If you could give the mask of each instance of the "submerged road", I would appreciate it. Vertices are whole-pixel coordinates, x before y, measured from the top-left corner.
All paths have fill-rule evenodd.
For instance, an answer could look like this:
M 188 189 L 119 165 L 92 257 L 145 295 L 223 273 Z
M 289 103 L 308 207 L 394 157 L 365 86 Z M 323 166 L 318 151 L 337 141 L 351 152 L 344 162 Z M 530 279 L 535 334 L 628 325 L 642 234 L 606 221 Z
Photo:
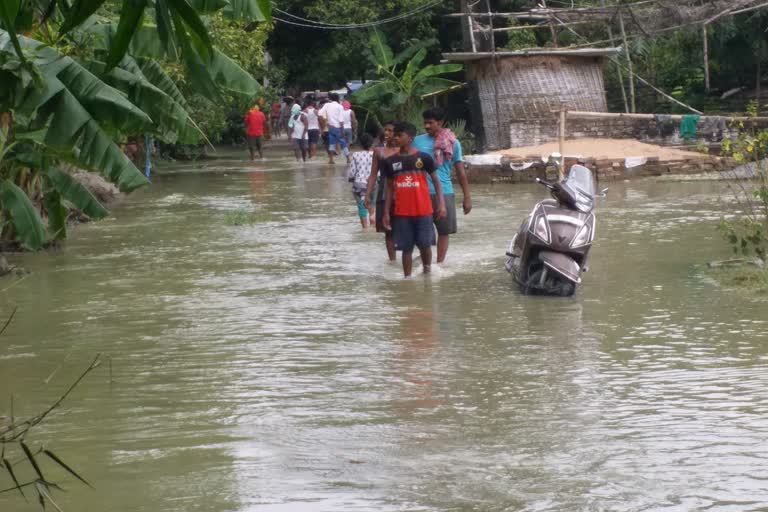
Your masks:
M 462 219 L 445 265 L 430 276 L 403 281 L 399 265 L 388 264 L 380 235 L 361 232 L 343 165 L 295 164 L 287 154 L 273 149 L 265 162 L 245 163 L 245 153 L 223 153 L 213 162 L 158 166 L 152 186 L 127 198 L 107 221 L 74 229 L 63 250 L 12 257 L 34 273 L 0 297 L 2 316 L 17 304 L 17 318 L 0 341 L 0 414 L 6 413 L 12 393 L 16 416 L 31 415 L 47 407 L 99 351 L 111 359 L 112 383 L 107 365 L 91 375 L 29 441 L 45 443 L 92 482 L 94 491 L 49 468 L 68 490 L 55 496 L 64 510 L 82 512 L 203 512 L 524 510 L 528 511 L 765 510 L 768 504 L 768 304 L 719 288 L 707 277 L 704 262 L 729 254 L 715 229 L 722 212 L 722 183 L 615 183 L 598 211 L 597 241 L 584 286 L 573 300 L 521 297 L 502 266 L 509 237 L 544 191 L 533 184 L 474 187 L 474 211 Z M 239 209 L 256 213 L 254 225 L 229 226 L 226 213 Z M 35 510 L 15 494 L 1 494 L 0 510 Z

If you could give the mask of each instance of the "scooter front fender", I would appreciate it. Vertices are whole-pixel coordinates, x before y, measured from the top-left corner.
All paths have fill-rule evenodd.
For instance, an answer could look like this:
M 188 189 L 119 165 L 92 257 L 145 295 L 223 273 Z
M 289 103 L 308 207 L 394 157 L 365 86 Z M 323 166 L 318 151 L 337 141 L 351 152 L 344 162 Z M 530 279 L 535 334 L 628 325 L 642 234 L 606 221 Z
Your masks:
M 576 284 L 581 284 L 581 270 L 579 264 L 573 259 L 566 254 L 550 251 L 540 251 L 539 258 L 547 267 L 568 280 Z

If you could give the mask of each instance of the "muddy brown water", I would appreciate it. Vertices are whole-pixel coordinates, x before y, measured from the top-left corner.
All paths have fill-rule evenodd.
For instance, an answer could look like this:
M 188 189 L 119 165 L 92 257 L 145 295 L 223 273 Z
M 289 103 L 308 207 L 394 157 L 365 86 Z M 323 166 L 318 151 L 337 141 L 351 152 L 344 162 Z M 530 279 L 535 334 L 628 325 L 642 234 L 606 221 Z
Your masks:
M 520 297 L 503 268 L 503 253 L 514 228 L 545 191 L 534 185 L 476 186 L 474 212 L 461 220 L 446 266 L 430 277 L 403 281 L 399 267 L 387 263 L 380 236 L 360 231 L 343 166 L 299 165 L 273 151 L 266 162 L 251 165 L 233 153 L 211 163 L 167 165 L 156 173 L 152 186 L 127 198 L 105 222 L 76 228 L 61 251 L 11 257 L 34 273 L 0 295 L 2 317 L 18 305 L 17 318 L 0 341 L 0 414 L 7 414 L 13 394 L 16 415 L 32 415 L 53 401 L 97 352 L 112 362 L 94 372 L 28 441 L 44 442 L 94 484 L 93 491 L 49 467 L 48 471 L 68 489 L 55 497 L 65 511 L 163 512 L 218 511 L 381 511 L 768 510 L 768 303 L 719 289 L 707 276 L 703 263 L 729 254 L 715 229 L 722 210 L 722 183 L 615 182 L 598 211 L 598 238 L 584 286 L 573 300 Z M 235 208 L 258 211 L 258 224 L 228 227 L 224 215 Z M 0 494 L 0 511 L 36 510 L 13 494 Z

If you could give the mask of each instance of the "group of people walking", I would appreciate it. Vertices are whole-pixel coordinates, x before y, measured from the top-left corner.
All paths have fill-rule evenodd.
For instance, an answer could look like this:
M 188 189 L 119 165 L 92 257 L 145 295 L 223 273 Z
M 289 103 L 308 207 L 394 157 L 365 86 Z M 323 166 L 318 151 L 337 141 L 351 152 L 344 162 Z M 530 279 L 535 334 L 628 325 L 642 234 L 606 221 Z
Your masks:
M 470 191 L 465 171 L 461 144 L 451 130 L 444 127 L 445 113 L 441 108 L 430 108 L 423 113 L 425 134 L 417 135 L 417 129 L 412 124 L 394 121 L 385 123 L 377 147 L 372 147 L 373 140 L 366 134 L 359 139 L 363 150 L 352 154 L 347 176 L 352 185 L 362 226 L 366 230 L 371 219 L 375 219 L 376 231 L 385 233 L 385 244 L 390 260 L 396 260 L 396 251 L 402 251 L 402 264 L 405 277 L 411 276 L 414 247 L 419 249 L 424 273 L 429 273 L 431 269 L 433 244 L 437 247 L 437 264 L 444 263 L 448 252 L 450 235 L 457 233 L 456 205 L 452 176 L 454 170 L 463 194 L 462 208 L 465 215 L 470 213 L 472 206 Z
M 329 164 L 335 164 L 335 157 L 339 154 L 343 154 L 349 163 L 349 147 L 354 141 L 354 137 L 357 130 L 357 120 L 349 102 L 339 103 L 339 94 L 331 93 L 327 99 L 317 100 L 310 96 L 301 103 L 297 102 L 291 97 L 285 97 L 281 102 L 273 104 L 270 116 L 271 133 L 279 137 L 284 131 L 291 141 L 297 161 L 308 161 L 316 156 L 318 143 L 322 140 L 329 158 Z M 244 118 L 247 129 L 249 148 L 251 152 L 251 160 L 255 158 L 254 150 L 258 150 L 259 156 L 263 157 L 261 147 L 261 141 L 264 131 L 265 117 L 263 113 L 253 114 L 259 111 L 256 105 Z
M 358 142 L 362 150 L 351 153 L 350 148 L 357 130 L 357 121 L 348 102 L 340 103 L 338 95 L 332 92 L 328 98 L 318 101 L 309 97 L 301 105 L 288 96 L 277 109 L 273 106 L 271 114 L 272 133 L 278 135 L 284 126 L 293 146 L 297 162 L 316 157 L 317 146 L 322 140 L 329 158 L 328 164 L 334 164 L 337 155 L 344 155 L 348 164 L 347 176 L 352 185 L 363 230 L 375 222 L 376 231 L 385 234 L 385 245 L 390 260 L 396 260 L 396 252 L 401 250 L 403 270 L 406 278 L 412 274 L 413 250 L 419 248 L 424 273 L 429 273 L 433 257 L 432 246 L 436 244 L 438 265 L 446 260 L 450 237 L 457 232 L 456 203 L 452 178 L 453 170 L 463 193 L 462 209 L 466 216 L 472 209 L 471 196 L 465 171 L 461 144 L 451 130 L 444 127 L 445 113 L 441 108 L 431 108 L 423 112 L 424 133 L 417 136 L 417 128 L 411 124 L 393 121 L 385 123 L 375 146 L 373 137 L 365 133 Z M 255 105 L 245 116 L 250 154 L 253 161 L 256 151 L 263 158 L 262 142 L 266 117 Z

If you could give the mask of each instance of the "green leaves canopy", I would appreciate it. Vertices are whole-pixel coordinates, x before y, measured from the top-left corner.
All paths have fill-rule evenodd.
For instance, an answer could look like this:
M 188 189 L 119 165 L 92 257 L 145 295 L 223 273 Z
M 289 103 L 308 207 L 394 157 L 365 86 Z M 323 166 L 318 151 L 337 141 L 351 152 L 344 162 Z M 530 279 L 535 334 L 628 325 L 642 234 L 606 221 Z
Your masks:
M 389 115 L 395 115 L 402 118 L 419 105 L 423 96 L 446 90 L 461 83 L 439 76 L 461 71 L 463 66 L 456 64 L 422 65 L 427 55 L 427 48 L 436 43 L 435 39 L 417 43 L 396 55 L 387 44 L 382 34 L 374 29 L 370 39 L 369 58 L 380 79 L 371 82 L 354 93 L 353 97 L 358 102 Z
M 243 19 L 249 21 L 263 21 L 271 18 L 271 3 L 267 0 L 190 0 L 153 0 L 155 21 L 164 50 L 175 53 L 175 45 L 182 49 L 183 57 L 187 60 L 194 59 L 195 55 L 190 55 L 190 49 L 194 47 L 194 52 L 206 60 L 213 49 L 207 30 L 199 12 L 212 12 L 222 9 L 225 14 L 233 19 Z M 144 15 L 151 5 L 148 0 L 122 0 L 119 25 L 110 45 L 107 63 L 107 71 L 117 65 L 126 54 L 131 40 L 141 27 Z M 69 9 L 63 1 L 61 5 L 66 17 L 59 31 L 62 36 L 82 24 L 102 6 L 106 0 L 76 0 Z M 16 17 L 11 7 L 18 4 L 20 0 L 2 0 L 10 2 L 8 9 L 0 10 L 0 17 L 8 10 L 9 21 Z

